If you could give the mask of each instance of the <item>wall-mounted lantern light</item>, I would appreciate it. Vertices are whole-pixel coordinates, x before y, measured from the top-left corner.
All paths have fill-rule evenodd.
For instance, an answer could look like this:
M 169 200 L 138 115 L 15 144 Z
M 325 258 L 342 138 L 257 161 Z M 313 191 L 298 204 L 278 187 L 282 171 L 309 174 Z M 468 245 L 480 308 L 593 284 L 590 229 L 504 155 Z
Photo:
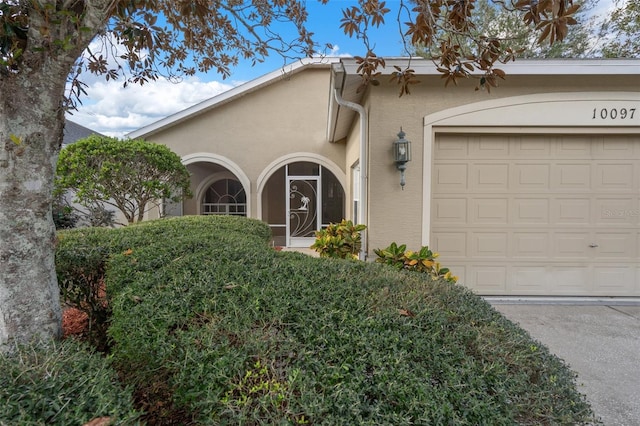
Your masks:
M 398 139 L 393 142 L 393 148 L 394 160 L 396 164 L 396 168 L 401 172 L 401 177 L 400 184 L 403 190 L 404 189 L 405 183 L 405 177 L 406 163 L 411 160 L 411 142 L 405 139 L 405 134 L 401 129 L 397 135 Z

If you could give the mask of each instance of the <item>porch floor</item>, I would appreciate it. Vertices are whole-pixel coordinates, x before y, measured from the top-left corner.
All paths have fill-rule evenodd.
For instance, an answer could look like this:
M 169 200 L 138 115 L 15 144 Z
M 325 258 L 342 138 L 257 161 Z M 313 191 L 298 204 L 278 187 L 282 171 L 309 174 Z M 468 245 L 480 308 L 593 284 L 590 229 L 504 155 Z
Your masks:
M 313 257 L 319 257 L 319 253 L 309 248 L 303 247 L 282 247 L 282 251 L 293 251 L 303 253 Z

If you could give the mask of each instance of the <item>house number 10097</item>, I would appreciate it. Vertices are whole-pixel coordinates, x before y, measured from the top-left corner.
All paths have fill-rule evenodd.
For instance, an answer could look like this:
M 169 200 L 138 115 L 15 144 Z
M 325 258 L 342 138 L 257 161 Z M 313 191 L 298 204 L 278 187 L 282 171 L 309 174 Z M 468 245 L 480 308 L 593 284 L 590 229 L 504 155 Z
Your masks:
M 629 119 L 633 119 L 637 108 L 593 108 L 593 114 L 592 119 L 611 119 L 613 120 L 618 119 L 622 120 Z

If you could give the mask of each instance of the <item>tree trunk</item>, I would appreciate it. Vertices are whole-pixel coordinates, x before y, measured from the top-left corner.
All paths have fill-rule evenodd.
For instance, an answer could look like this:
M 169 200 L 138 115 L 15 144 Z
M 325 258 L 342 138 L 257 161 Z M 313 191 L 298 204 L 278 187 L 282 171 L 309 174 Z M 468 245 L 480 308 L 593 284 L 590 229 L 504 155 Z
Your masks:
M 61 305 L 55 270 L 55 252 L 56 234 L 51 212 L 54 173 L 63 134 L 65 85 L 73 64 L 97 32 L 102 29 L 109 15 L 109 8 L 116 3 L 112 0 L 93 0 L 89 2 L 69 2 L 71 10 L 59 11 L 60 2 L 45 1 L 45 6 L 31 7 L 26 1 L 24 12 L 29 20 L 28 33 L 17 70 L 0 69 L 0 352 L 11 350 L 15 343 L 58 338 L 61 334 Z
M 22 72 L 17 75 L 0 79 L 0 351 L 6 351 L 12 344 L 37 339 L 58 338 L 61 333 L 61 308 L 55 271 L 54 256 L 56 236 L 51 212 L 53 179 L 64 126 L 64 113 L 62 106 L 66 73 L 58 69 L 58 76 L 40 72 L 34 73 Z

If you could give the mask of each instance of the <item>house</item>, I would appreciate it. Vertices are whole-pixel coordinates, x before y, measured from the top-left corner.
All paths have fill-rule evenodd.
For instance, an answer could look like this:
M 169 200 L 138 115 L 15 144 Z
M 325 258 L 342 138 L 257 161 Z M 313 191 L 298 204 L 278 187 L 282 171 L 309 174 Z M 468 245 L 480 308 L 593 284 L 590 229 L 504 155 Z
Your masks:
M 271 226 L 275 245 L 310 246 L 314 230 L 344 217 L 366 225 L 362 256 L 373 257 L 373 249 L 385 247 L 394 241 L 415 249 L 425 244 L 440 253 L 440 261 L 460 277 L 460 282 L 482 295 L 594 296 L 640 296 L 640 60 L 519 60 L 502 66 L 508 77 L 491 91 L 475 90 L 478 80 L 468 79 L 447 87 L 431 61 L 412 58 L 410 64 L 421 84 L 411 86 L 411 94 L 400 97 L 398 85 L 389 81 L 395 65 L 405 68 L 409 58 L 388 58 L 379 85 L 358 91 L 361 81 L 354 58 L 343 58 L 320 61 L 303 61 L 271 73 L 129 134 L 167 145 L 180 155 L 192 174 L 194 197 L 177 206 L 165 206 L 169 214 L 235 214 L 262 219 Z M 394 145 L 409 140 L 411 159 L 404 166 L 404 187 L 394 156 Z

